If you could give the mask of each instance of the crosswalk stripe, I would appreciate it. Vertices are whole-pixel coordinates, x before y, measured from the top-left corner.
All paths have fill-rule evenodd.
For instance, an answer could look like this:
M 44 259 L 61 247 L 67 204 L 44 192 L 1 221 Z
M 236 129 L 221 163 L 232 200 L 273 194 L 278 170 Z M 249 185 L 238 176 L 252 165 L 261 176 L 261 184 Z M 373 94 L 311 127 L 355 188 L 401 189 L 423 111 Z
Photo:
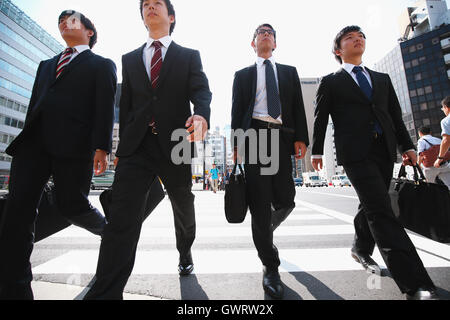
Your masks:
M 280 249 L 280 256 L 281 263 L 280 272 L 300 272 L 341 271 L 364 270 L 361 265 L 355 262 L 350 255 L 350 248 L 325 249 Z M 255 250 L 193 250 L 195 269 L 194 274 L 225 274 L 248 273 L 259 273 L 263 268 Z M 75 250 L 67 253 L 34 268 L 32 272 L 36 275 L 51 274 L 94 274 L 97 266 L 98 250 Z M 134 275 L 148 275 L 177 274 L 178 253 L 175 249 L 170 250 L 138 251 L 133 271 Z M 418 252 L 426 268 L 445 267 L 450 267 L 450 262 L 424 252 Z M 377 249 L 373 256 L 382 268 L 386 268 Z
M 314 225 L 312 226 L 281 226 L 275 231 L 274 236 L 296 236 L 329 235 L 337 235 L 354 234 L 354 227 L 351 225 Z M 244 226 L 238 225 L 228 225 L 230 226 L 219 228 L 221 227 L 197 228 L 196 235 L 196 239 L 207 238 L 247 237 L 251 237 L 251 231 L 248 225 Z M 89 238 L 96 237 L 84 229 L 72 226 L 52 236 L 51 238 L 68 238 L 72 237 L 83 238 Z M 175 238 L 175 233 L 174 228 L 156 228 L 146 228 L 146 234 L 141 236 L 141 238 Z

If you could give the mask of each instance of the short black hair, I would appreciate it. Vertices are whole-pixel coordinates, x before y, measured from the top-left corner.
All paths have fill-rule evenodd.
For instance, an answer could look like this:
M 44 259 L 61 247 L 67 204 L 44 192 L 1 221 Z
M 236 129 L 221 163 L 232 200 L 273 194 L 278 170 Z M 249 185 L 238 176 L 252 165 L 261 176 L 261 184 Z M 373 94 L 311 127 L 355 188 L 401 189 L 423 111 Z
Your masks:
M 257 27 L 254 33 L 253 37 L 253 41 L 255 40 L 258 34 L 258 30 L 262 27 L 266 27 L 271 29 L 274 33 L 274 38 L 276 43 L 276 32 L 274 28 L 270 24 L 266 23 L 264 24 L 262 24 Z
M 446 96 L 442 101 L 442 103 L 441 101 L 442 106 L 447 106 L 445 107 L 450 108 L 450 96 Z
M 60 20 L 65 17 L 67 16 L 78 15 L 82 24 L 83 24 L 85 28 L 94 32 L 93 36 L 91 38 L 90 36 L 89 47 L 92 49 L 95 45 L 97 42 L 97 38 L 98 36 L 97 31 L 93 23 L 86 16 L 81 13 L 74 10 L 64 10 L 60 15 L 58 19 L 58 25 L 60 21 Z
M 420 128 L 419 131 L 421 133 L 425 135 L 429 135 L 431 134 L 431 130 L 430 127 L 426 126 L 424 126 Z
M 174 7 L 170 0 L 164 0 L 165 3 L 168 10 L 168 16 L 173 15 L 175 19 L 173 23 L 171 23 L 169 34 L 170 36 L 173 32 L 176 24 L 176 16 Z M 140 10 L 141 18 L 144 19 L 142 11 L 143 4 L 145 0 L 140 0 Z
M 333 47 L 332 52 L 334 55 L 336 60 L 341 64 L 343 62 L 341 57 L 336 54 L 337 50 L 341 49 L 340 43 L 341 43 L 342 38 L 347 34 L 353 32 L 358 32 L 362 34 L 365 39 L 366 37 L 364 33 L 363 33 L 361 28 L 359 26 L 353 25 L 352 26 L 348 26 L 342 29 L 336 36 L 333 43 Z

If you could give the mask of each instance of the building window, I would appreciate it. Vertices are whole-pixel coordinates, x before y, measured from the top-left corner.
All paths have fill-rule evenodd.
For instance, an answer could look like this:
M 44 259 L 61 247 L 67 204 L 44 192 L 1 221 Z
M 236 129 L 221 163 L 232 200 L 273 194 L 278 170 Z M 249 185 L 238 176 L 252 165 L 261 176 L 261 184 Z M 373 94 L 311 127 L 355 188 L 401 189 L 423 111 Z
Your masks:
M 417 73 L 414 77 L 415 81 L 422 80 L 422 76 L 421 73 Z
M 435 45 L 439 43 L 440 43 L 440 41 L 439 37 L 434 38 L 432 40 L 432 44 Z
M 428 94 L 433 92 L 432 87 L 431 86 L 427 86 L 426 88 L 425 86 L 425 93 L 427 93 Z
M 0 77 L 0 87 L 2 87 L 6 89 L 22 96 L 29 99 L 31 98 L 31 91 L 28 90 L 20 86 L 5 79 Z
M 422 50 L 423 49 L 423 45 L 424 44 L 420 43 L 416 45 L 416 49 L 418 50 Z
M 418 59 L 414 59 L 413 61 L 412 59 L 412 65 L 413 67 L 417 67 L 419 64 L 419 63 Z
M 410 97 L 416 97 L 417 95 L 417 94 L 416 90 L 411 90 L 410 93 Z
M 427 103 L 421 103 L 420 106 L 420 110 L 423 111 L 427 110 L 428 108 Z
M 424 95 L 424 89 L 422 88 L 418 88 L 417 91 L 417 95 L 419 96 Z

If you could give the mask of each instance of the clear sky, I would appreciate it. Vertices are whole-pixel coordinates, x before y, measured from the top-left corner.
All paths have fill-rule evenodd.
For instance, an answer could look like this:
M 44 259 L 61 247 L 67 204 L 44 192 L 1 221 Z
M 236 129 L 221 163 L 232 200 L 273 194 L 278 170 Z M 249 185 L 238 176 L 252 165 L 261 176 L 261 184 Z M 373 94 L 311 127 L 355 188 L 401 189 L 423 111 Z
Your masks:
M 367 37 L 367 46 L 364 61 L 369 68 L 396 46 L 399 37 L 398 18 L 407 5 L 416 2 L 412 0 L 272 0 L 172 0 L 176 13 L 176 27 L 172 37 L 178 44 L 200 50 L 204 68 L 209 80 L 213 96 L 211 121 L 213 126 L 229 124 L 231 117 L 231 96 L 233 76 L 236 71 L 255 62 L 255 53 L 250 45 L 254 31 L 259 24 L 271 23 L 277 32 L 277 49 L 274 54 L 277 62 L 296 66 L 301 77 L 320 77 L 338 69 L 338 65 L 331 53 L 332 42 L 338 31 L 346 26 L 355 24 L 362 27 Z M 15 4 L 59 41 L 63 43 L 57 28 L 57 18 L 64 9 L 76 9 L 91 19 L 96 26 L 99 36 L 94 52 L 112 59 L 118 67 L 118 77 L 121 82 L 121 56 L 145 43 L 149 34 L 143 24 L 139 11 L 139 0 L 12 0 Z

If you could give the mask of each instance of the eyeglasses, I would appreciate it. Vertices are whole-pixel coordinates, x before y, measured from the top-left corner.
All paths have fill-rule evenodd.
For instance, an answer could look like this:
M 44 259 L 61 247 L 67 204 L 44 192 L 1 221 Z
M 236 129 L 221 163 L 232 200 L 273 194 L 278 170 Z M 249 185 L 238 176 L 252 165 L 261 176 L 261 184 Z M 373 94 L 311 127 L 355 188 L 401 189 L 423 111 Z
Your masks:
M 273 35 L 276 33 L 272 30 L 268 29 L 259 29 L 258 31 L 257 29 L 257 34 L 260 35 L 264 35 L 266 33 L 270 34 L 268 35 Z

